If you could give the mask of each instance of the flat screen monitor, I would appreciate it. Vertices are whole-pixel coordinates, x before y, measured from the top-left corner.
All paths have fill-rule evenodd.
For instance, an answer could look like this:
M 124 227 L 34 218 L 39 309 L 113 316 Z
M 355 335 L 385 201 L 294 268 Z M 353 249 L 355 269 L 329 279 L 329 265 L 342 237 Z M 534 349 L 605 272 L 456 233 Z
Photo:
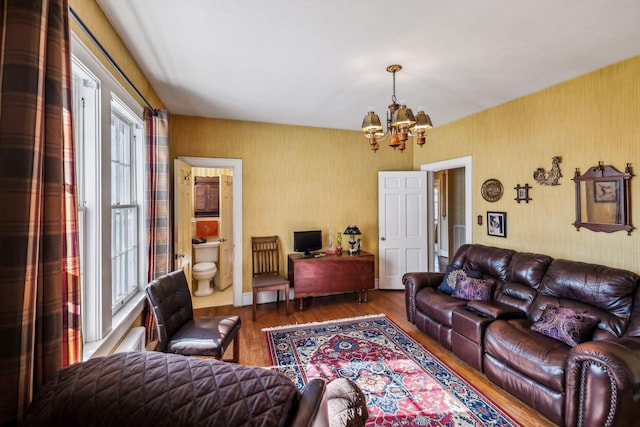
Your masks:
M 304 256 L 308 256 L 312 255 L 312 252 L 318 250 L 322 248 L 322 234 L 321 230 L 310 230 L 308 231 L 294 231 L 293 236 L 293 241 L 294 251 L 299 253 L 303 253 Z

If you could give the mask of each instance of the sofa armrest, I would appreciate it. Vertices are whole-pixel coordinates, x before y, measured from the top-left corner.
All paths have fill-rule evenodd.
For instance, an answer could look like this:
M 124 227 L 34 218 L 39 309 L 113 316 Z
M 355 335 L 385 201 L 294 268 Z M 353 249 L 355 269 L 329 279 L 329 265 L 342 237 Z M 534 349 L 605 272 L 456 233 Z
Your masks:
M 326 387 L 326 383 L 323 379 L 315 378 L 308 383 L 303 392 L 298 406 L 291 422 L 290 427 L 328 426 L 328 409 L 325 395 Z
M 636 420 L 640 419 L 640 338 L 631 337 L 617 339 L 585 342 L 575 346 L 569 353 L 566 375 L 566 396 L 565 419 L 567 427 L 583 425 L 630 426 Z
M 402 282 L 405 287 L 405 301 L 407 314 L 407 318 L 410 322 L 414 323 L 416 303 L 415 296 L 419 290 L 426 287 L 437 288 L 441 283 L 444 277 L 444 273 L 426 272 L 412 272 L 403 274 Z
M 467 308 L 494 319 L 505 319 L 522 318 L 526 317 L 526 313 L 519 309 L 510 305 L 496 301 L 472 300 L 467 303 Z

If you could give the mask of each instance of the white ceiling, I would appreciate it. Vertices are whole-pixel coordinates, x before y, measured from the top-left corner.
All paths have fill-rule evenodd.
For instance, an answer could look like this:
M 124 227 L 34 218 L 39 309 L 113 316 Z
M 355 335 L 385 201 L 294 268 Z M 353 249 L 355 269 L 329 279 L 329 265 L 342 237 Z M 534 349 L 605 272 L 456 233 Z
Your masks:
M 483 0 L 407 0 L 400 2 L 373 0 L 249 0 L 237 1 L 197 0 L 97 0 L 171 113 L 178 114 L 343 129 L 358 130 L 369 106 L 382 117 L 392 97 L 392 76 L 385 67 L 396 62 L 405 68 L 396 75 L 396 95 L 414 110 L 424 105 L 435 127 L 633 56 L 640 54 L 640 0 Z

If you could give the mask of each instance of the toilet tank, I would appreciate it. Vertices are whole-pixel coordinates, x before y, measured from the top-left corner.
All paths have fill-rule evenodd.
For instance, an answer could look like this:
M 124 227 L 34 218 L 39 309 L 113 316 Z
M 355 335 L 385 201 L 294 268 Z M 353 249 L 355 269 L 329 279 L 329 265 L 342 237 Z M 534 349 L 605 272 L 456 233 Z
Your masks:
M 193 244 L 194 256 L 194 263 L 209 262 L 218 262 L 218 258 L 220 242 L 216 241 L 214 242 L 207 242 L 199 244 Z

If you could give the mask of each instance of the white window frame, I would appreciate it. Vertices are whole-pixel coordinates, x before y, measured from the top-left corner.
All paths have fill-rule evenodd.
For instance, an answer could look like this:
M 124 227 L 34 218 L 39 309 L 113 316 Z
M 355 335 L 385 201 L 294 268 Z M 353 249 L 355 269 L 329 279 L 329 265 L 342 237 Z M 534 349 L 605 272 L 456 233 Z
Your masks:
M 135 210 L 136 223 L 136 227 L 138 238 L 134 245 L 130 250 L 135 251 L 137 257 L 135 266 L 138 286 L 132 289 L 129 289 L 124 298 L 114 302 L 112 298 L 112 314 L 116 314 L 127 302 L 131 300 L 140 287 L 141 280 L 145 275 L 146 269 L 142 269 L 143 263 L 142 255 L 144 245 L 142 239 L 144 222 L 142 217 L 144 216 L 143 206 L 144 198 L 144 189 L 141 184 L 145 183 L 143 175 L 144 164 L 140 161 L 144 159 L 144 149 L 142 118 L 136 117 L 135 113 L 118 97 L 112 93 L 111 96 L 111 116 L 115 116 L 120 120 L 125 122 L 129 126 L 131 142 L 131 146 L 129 154 L 133 172 L 130 178 L 130 203 L 126 204 L 118 204 L 117 208 L 129 208 Z M 116 208 L 116 205 L 112 205 L 113 200 L 110 202 L 112 213 Z
M 140 315 L 144 306 L 144 289 L 148 267 L 146 252 L 147 234 L 145 220 L 144 176 L 146 152 L 144 147 L 143 122 L 143 108 L 122 86 L 111 73 L 89 50 L 74 33 L 72 37 L 72 66 L 74 81 L 73 108 L 77 155 L 84 156 L 85 168 L 89 173 L 83 185 L 78 188 L 78 210 L 79 224 L 88 238 L 79 242 L 82 298 L 82 323 L 84 346 L 84 359 L 109 354 Z M 112 108 L 117 108 L 118 114 L 135 124 L 132 129 L 135 139 L 133 155 L 136 161 L 135 174 L 132 180 L 136 182 L 134 197 L 136 201 L 138 231 L 137 254 L 138 261 L 137 288 L 128 301 L 112 308 L 111 231 L 111 120 Z M 76 118 L 82 111 L 84 102 L 84 119 L 80 125 L 76 125 Z M 82 96 L 78 96 L 77 88 L 81 88 Z

